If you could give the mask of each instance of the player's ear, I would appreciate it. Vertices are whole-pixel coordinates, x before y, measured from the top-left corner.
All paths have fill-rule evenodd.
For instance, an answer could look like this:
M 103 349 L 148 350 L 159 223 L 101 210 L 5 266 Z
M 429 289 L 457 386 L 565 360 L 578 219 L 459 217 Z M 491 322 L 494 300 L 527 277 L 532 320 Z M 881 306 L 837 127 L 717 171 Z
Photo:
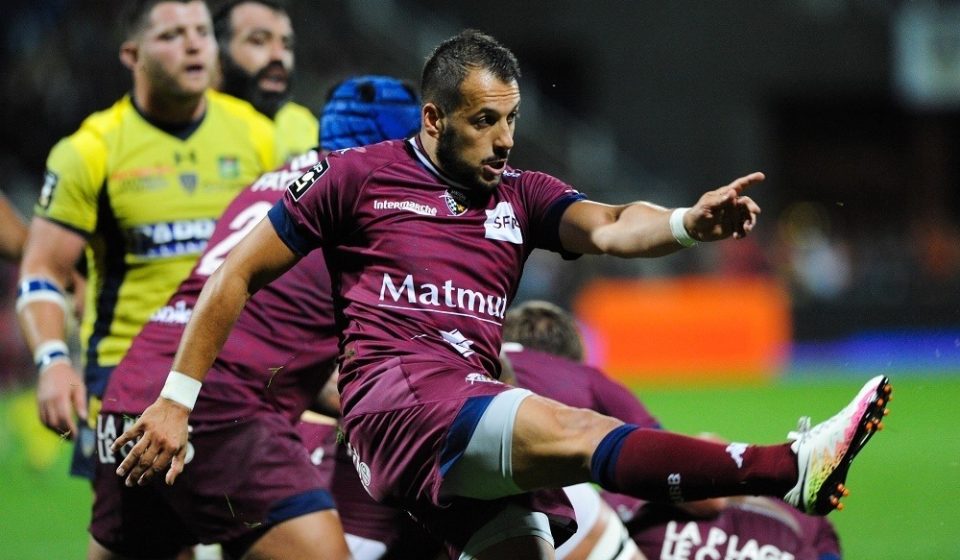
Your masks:
M 422 125 L 427 134 L 434 138 L 438 138 L 443 129 L 444 124 L 443 119 L 443 112 L 439 107 L 432 103 L 427 102 L 421 107 Z
M 138 46 L 136 42 L 132 41 L 124 41 L 121 45 L 119 54 L 119 58 L 123 65 L 129 69 L 133 70 L 138 59 Z

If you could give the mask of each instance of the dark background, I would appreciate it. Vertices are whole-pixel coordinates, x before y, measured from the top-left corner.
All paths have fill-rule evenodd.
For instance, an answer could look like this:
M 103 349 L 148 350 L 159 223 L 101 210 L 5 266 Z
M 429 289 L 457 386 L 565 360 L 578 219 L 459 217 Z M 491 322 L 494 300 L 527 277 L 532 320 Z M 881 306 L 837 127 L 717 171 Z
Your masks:
M 570 265 L 549 254 L 533 256 L 520 297 L 548 297 L 568 306 L 582 282 L 599 275 L 646 277 L 686 274 L 765 274 L 784 280 L 792 295 L 797 340 L 829 340 L 872 329 L 957 329 L 960 319 L 960 12 L 952 3 L 867 0 L 574 2 L 569 0 L 456 2 L 423 0 L 303 2 L 290 2 L 297 38 L 296 100 L 318 112 L 328 87 L 351 73 L 387 73 L 418 80 L 420 67 L 434 44 L 465 27 L 476 27 L 497 37 L 517 54 L 523 69 L 523 102 L 512 164 L 554 173 L 597 200 L 616 203 L 643 198 L 669 206 L 692 205 L 699 194 L 756 169 L 767 173 L 768 180 L 751 194 L 764 208 L 760 227 L 748 240 L 703 246 L 664 259 L 635 261 L 586 257 Z M 40 188 L 45 156 L 57 139 L 74 131 L 87 114 L 106 107 L 130 87 L 129 74 L 118 61 L 114 19 L 118 1 L 6 2 L 0 57 L 2 191 L 27 215 Z M 8 272 L 6 289 L 11 292 L 14 274 Z M 10 314 L 4 330 L 15 329 Z

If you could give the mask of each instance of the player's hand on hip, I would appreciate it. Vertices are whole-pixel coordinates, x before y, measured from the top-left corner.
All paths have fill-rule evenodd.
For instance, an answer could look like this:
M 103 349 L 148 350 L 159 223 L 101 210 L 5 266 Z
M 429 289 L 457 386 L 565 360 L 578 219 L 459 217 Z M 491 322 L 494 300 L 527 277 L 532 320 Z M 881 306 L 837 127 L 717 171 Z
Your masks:
M 139 439 L 121 463 L 116 472 L 119 477 L 127 476 L 125 482 L 127 486 L 144 485 L 157 474 L 169 468 L 165 477 L 166 483 L 171 486 L 182 471 L 187 448 L 189 411 L 186 407 L 161 397 L 144 411 L 136 423 L 116 439 L 112 446 L 113 453 L 117 453 L 128 442 Z
M 37 388 L 38 410 L 40 420 L 47 428 L 71 439 L 77 436 L 77 424 L 75 419 L 78 415 L 82 422 L 87 420 L 87 393 L 85 385 L 81 377 L 70 364 L 65 362 L 51 364 L 40 374 Z
M 739 178 L 720 188 L 703 194 L 697 203 L 684 216 L 684 225 L 693 237 L 701 241 L 713 241 L 727 238 L 731 236 L 737 239 L 743 238 L 754 228 L 761 209 L 749 196 L 743 195 L 744 190 L 753 185 L 761 182 L 766 178 L 762 172 L 755 172 Z

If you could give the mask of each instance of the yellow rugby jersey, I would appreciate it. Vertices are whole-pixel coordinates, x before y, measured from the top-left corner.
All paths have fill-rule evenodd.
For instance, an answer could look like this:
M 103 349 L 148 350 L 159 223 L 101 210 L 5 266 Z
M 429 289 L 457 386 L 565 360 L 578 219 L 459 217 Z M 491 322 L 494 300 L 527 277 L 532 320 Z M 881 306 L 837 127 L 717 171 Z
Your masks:
M 274 118 L 276 129 L 276 153 L 279 159 L 284 162 L 288 161 L 293 157 L 304 153 L 319 144 L 319 122 L 317 118 L 307 107 L 291 102 L 286 102 L 276 114 Z
M 81 335 L 88 388 L 93 394 L 102 394 L 110 369 L 120 361 L 132 340 L 153 312 L 162 306 L 191 269 L 213 231 L 216 220 L 233 197 L 258 176 L 277 165 L 273 123 L 244 101 L 210 90 L 207 94 L 204 118 L 185 129 L 165 131 L 147 120 L 136 108 L 128 94 L 108 109 L 89 116 L 76 132 L 57 143 L 48 157 L 44 184 L 35 213 L 87 236 L 86 254 L 89 278 Z

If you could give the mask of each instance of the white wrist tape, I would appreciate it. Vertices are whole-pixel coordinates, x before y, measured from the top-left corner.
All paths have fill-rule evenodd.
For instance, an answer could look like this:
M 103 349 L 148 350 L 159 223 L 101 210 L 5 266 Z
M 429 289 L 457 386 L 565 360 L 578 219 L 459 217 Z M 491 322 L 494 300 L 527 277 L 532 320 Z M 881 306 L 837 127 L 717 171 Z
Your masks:
M 33 354 L 34 362 L 38 370 L 38 374 L 41 374 L 53 364 L 61 362 L 71 364 L 69 349 L 66 343 L 61 340 L 49 340 L 38 345 Z
M 676 208 L 671 214 L 669 220 L 670 229 L 676 241 L 683 247 L 690 247 L 698 244 L 697 240 L 692 237 L 686 229 L 683 223 L 683 219 L 689 208 Z
M 168 375 L 160 396 L 173 401 L 183 406 L 192 411 L 195 405 L 202 383 L 194 378 L 179 372 L 171 370 Z
M 44 277 L 26 277 L 20 281 L 18 285 L 16 305 L 16 312 L 20 313 L 27 304 L 37 301 L 45 301 L 54 303 L 60 306 L 66 315 L 68 307 L 62 290 L 56 283 L 49 279 Z

